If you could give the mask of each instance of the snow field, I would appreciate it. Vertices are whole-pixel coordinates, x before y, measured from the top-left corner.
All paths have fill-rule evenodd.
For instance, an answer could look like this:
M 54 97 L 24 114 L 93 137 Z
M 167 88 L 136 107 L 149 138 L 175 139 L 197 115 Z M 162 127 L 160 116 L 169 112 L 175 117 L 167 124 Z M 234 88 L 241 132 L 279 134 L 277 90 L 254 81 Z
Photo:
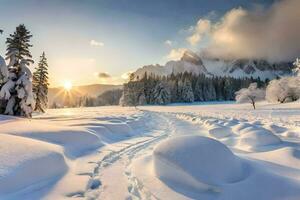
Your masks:
M 192 106 L 180 107 L 170 106 L 168 107 L 144 107 L 144 109 L 159 112 L 163 115 L 168 115 L 174 130 L 170 138 L 158 145 L 153 152 L 149 151 L 147 155 L 137 159 L 133 163 L 133 172 L 148 189 L 160 199 L 210 199 L 244 199 L 248 200 L 257 199 L 299 199 L 300 193 L 300 161 L 299 144 L 300 140 L 298 132 L 300 130 L 298 126 L 282 122 L 288 118 L 293 118 L 297 124 L 297 109 L 291 113 L 284 109 L 280 110 L 284 115 L 277 115 L 277 110 L 272 108 L 271 114 L 276 114 L 270 118 L 270 112 L 262 111 L 255 111 L 246 113 L 242 111 L 244 115 L 232 115 L 226 109 L 213 113 L 209 106 Z M 230 154 L 217 156 L 225 146 L 233 156 L 242 163 L 241 171 L 235 170 L 230 173 L 225 172 L 226 166 L 229 166 L 235 162 L 226 162 Z M 219 174 L 236 176 L 241 178 L 231 182 L 221 181 Z M 198 141 L 195 137 L 204 138 L 203 136 L 209 137 L 205 140 L 214 141 L 219 140 L 217 147 L 208 142 L 204 144 Z M 219 182 L 208 182 L 207 179 L 217 180 Z M 212 152 L 207 153 L 208 149 L 218 149 Z M 199 174 L 208 175 L 203 178 L 199 178 Z M 198 151 L 193 148 L 197 142 L 196 148 L 203 149 Z M 261 116 L 265 120 L 257 120 Z M 194 131 L 196 126 L 199 131 Z M 141 168 L 146 169 L 145 173 Z M 191 168 L 198 169 L 193 171 Z M 191 138 L 189 142 L 187 138 Z
M 24 119 L 12 120 L 8 117 L 1 121 L 0 148 L 1 146 L 0 165 L 0 198 L 6 198 L 19 199 L 21 195 L 23 199 L 39 199 L 45 194 L 42 190 L 31 195 L 29 191 L 35 190 L 40 187 L 40 182 L 45 182 L 46 187 L 54 186 L 53 191 L 48 194 L 49 199 L 57 199 L 71 197 L 78 197 L 84 195 L 85 191 L 89 189 L 95 189 L 100 185 L 99 180 L 94 178 L 93 171 L 97 164 L 93 164 L 90 159 L 95 160 L 95 151 L 103 146 L 133 137 L 138 133 L 142 133 L 146 131 L 146 126 L 142 126 L 144 114 L 136 110 L 131 112 L 127 117 L 124 112 L 124 108 L 121 112 L 115 111 L 114 115 L 106 117 L 102 117 L 98 114 L 91 115 L 87 113 L 81 114 L 79 110 L 74 113 L 74 117 L 70 117 L 69 113 L 65 115 L 56 115 L 48 114 L 41 116 L 36 116 L 37 119 L 28 120 Z
M 249 105 L 225 105 L 227 106 L 211 105 L 171 106 L 147 106 L 136 109 L 132 108 L 110 107 L 74 109 L 50 110 L 48 114 L 35 117 L 29 124 L 29 120 L 6 118 L 1 121 L 0 147 L 6 151 L 0 157 L 0 199 L 67 199 L 71 198 L 88 199 L 184 199 L 228 200 L 237 199 L 253 200 L 278 199 L 300 199 L 300 167 L 299 108 L 294 105 L 288 106 L 280 105 L 280 109 L 268 105 L 264 107 L 258 106 L 258 111 L 248 110 Z M 3 177 L 8 177 L 15 182 L 7 184 Z M 37 173 L 28 170 L 27 166 L 33 169 L 37 167 Z

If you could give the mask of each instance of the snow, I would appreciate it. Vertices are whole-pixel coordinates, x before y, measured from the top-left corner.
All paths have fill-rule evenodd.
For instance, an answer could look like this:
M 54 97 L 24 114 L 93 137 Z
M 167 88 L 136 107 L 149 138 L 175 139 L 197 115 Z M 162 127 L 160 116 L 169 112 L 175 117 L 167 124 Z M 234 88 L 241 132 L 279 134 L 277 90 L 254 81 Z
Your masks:
M 45 114 L 34 115 L 32 120 L 0 115 L 1 132 L 0 137 L 0 199 L 67 199 L 71 198 L 88 199 L 204 199 L 212 200 L 219 199 L 223 200 L 240 199 L 250 200 L 283 199 L 300 199 L 300 103 L 271 104 L 266 102 L 258 102 L 256 111 L 248 104 L 237 104 L 233 102 L 211 102 L 198 104 L 175 104 L 167 106 L 143 106 L 135 108 L 114 106 L 103 107 L 48 110 Z
M 166 182 L 183 185 L 183 187 L 187 188 L 206 189 L 204 190 L 213 189 L 209 186 L 217 186 L 226 183 L 230 183 L 238 181 L 244 176 L 243 171 L 243 164 L 225 145 L 215 140 L 205 137 L 194 135 L 190 136 L 183 136 L 170 139 L 158 145 L 154 151 L 153 155 L 155 174 L 161 179 Z
M 200 57 L 196 54 L 189 50 L 187 50 L 183 55 L 180 60 L 173 60 L 169 61 L 164 65 L 147 65 L 137 69 L 134 73 L 136 78 L 138 75 L 140 78 L 144 76 L 145 72 L 149 75 L 151 74 L 159 76 L 167 76 L 173 73 L 175 74 L 187 72 L 195 74 L 203 74 L 207 76 L 211 76 L 212 75 L 226 77 L 243 78 L 247 77 L 248 78 L 260 78 L 262 81 L 267 79 L 271 80 L 279 77 L 291 75 L 291 71 L 280 69 L 274 70 L 271 63 L 266 63 L 254 64 L 252 60 L 245 61 L 240 63 L 234 63 L 242 60 L 233 60 L 211 59 L 204 56 Z M 247 68 L 253 69 L 253 71 L 247 72 Z M 265 64 L 266 65 L 264 69 L 260 69 L 259 66 L 263 68 Z M 278 66 L 282 65 L 282 63 L 277 63 Z M 240 65 L 240 67 L 236 67 Z
M 59 146 L 47 143 L 26 138 L 3 134 L 1 134 L 1 138 L 0 147 L 1 151 L 0 158 L 1 162 L 0 175 L 0 196 L 8 194 L 33 184 L 36 184 L 40 181 L 54 178 L 62 175 L 66 172 L 68 168 L 63 155 L 62 150 Z M 45 169 L 47 171 L 45 174 Z
M 240 148 L 257 148 L 263 146 L 272 145 L 276 145 L 281 143 L 281 142 L 280 138 L 272 133 L 271 131 L 265 130 L 261 128 L 253 129 L 252 127 L 248 127 L 250 128 L 243 129 L 241 137 L 240 137 L 238 146 L 240 146 Z

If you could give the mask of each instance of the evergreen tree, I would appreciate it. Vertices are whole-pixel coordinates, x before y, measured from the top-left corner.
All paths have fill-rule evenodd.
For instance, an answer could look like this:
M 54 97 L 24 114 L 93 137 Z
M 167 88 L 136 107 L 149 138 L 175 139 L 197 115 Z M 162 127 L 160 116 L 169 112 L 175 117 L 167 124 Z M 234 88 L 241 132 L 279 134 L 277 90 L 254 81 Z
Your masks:
M 154 94 L 154 102 L 152 103 L 157 104 L 158 104 L 162 105 L 170 103 L 171 101 L 170 91 L 168 90 L 167 85 L 163 82 L 161 82 L 157 84 L 154 91 L 155 91 Z
M 16 26 L 16 31 L 12 34 L 10 34 L 10 37 L 6 39 L 7 48 L 7 52 L 6 54 L 7 58 L 15 51 L 17 51 L 16 57 L 17 61 L 22 59 L 26 59 L 29 62 L 33 63 L 32 56 L 29 49 L 29 48 L 33 46 L 29 43 L 32 36 L 28 30 L 26 28 L 24 24 L 20 24 L 17 28 Z
M 31 55 L 29 49 L 32 45 L 29 43 L 32 36 L 23 24 L 16 28 L 16 31 L 8 37 L 6 42 L 7 46 L 7 51 L 6 55 L 9 60 L 8 66 L 7 67 L 4 61 L 1 66 L 1 88 L 0 92 L 1 106 L 1 113 L 12 115 L 16 115 L 30 117 L 33 111 L 35 104 L 34 97 L 32 91 L 32 73 L 28 67 L 29 63 L 33 63 Z
M 240 79 L 229 77 L 206 76 L 203 74 L 196 75 L 191 73 L 186 72 L 184 73 L 175 74 L 173 73 L 168 76 L 154 76 L 153 74 L 147 75 L 145 72 L 145 76 L 142 79 L 130 81 L 124 85 L 122 98 L 120 102 L 123 105 L 132 106 L 144 104 L 145 100 L 147 104 L 163 104 L 181 102 L 206 101 L 234 100 L 234 93 L 242 88 L 242 86 L 248 87 L 251 81 L 258 82 L 256 83 L 262 87 L 267 84 L 259 79 L 247 78 Z
M 183 86 L 181 92 L 183 102 L 194 102 L 194 96 L 191 83 L 188 79 L 185 79 L 183 83 Z
M 203 94 L 203 76 L 199 76 L 197 79 L 194 92 L 195 101 L 204 101 Z
M 45 108 L 47 108 L 48 98 L 47 99 L 48 92 L 48 88 L 49 84 L 48 79 L 48 68 L 47 59 L 45 55 L 45 53 L 44 51 L 40 57 L 40 60 L 37 67 L 35 72 L 33 74 L 33 91 L 35 95 L 35 102 L 36 100 L 35 110 L 41 112 L 45 112 Z

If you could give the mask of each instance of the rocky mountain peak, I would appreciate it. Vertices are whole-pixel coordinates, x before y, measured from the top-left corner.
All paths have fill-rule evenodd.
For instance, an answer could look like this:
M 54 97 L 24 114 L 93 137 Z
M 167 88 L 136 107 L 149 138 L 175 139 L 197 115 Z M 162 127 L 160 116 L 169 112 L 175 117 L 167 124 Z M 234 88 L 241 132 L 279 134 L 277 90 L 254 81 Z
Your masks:
M 200 57 L 195 53 L 189 50 L 186 50 L 181 58 L 181 61 L 184 61 L 195 64 L 196 65 L 203 65 L 203 63 Z

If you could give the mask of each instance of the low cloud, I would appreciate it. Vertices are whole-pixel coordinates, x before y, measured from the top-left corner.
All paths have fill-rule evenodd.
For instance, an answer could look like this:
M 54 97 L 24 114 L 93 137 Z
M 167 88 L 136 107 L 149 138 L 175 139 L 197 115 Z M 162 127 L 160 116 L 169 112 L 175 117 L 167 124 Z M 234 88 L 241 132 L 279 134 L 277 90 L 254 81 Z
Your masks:
M 91 46 L 98 47 L 104 46 L 104 43 L 96 41 L 97 40 L 91 40 L 90 43 Z
M 182 57 L 184 53 L 187 49 L 183 48 L 179 48 L 177 49 L 172 49 L 166 57 L 168 60 L 178 60 Z
M 243 58 L 247 58 L 266 59 L 270 61 L 289 61 L 293 60 L 300 55 L 300 19 L 299 14 L 300 0 L 283 0 L 281 1 L 277 1 L 270 7 L 266 9 L 246 10 L 242 8 L 233 9 L 227 12 L 220 20 L 215 23 L 207 19 L 200 19 L 195 27 L 196 27 L 192 34 L 187 39 L 191 45 L 196 45 L 201 43 L 203 36 L 208 35 L 208 45 L 203 52 L 208 56 L 226 59 Z
M 200 19 L 195 27 L 192 27 L 193 31 L 194 30 L 192 35 L 187 38 L 187 40 L 191 45 L 195 45 L 199 43 L 205 35 L 209 33 L 211 29 L 211 24 L 210 20 L 206 19 Z

